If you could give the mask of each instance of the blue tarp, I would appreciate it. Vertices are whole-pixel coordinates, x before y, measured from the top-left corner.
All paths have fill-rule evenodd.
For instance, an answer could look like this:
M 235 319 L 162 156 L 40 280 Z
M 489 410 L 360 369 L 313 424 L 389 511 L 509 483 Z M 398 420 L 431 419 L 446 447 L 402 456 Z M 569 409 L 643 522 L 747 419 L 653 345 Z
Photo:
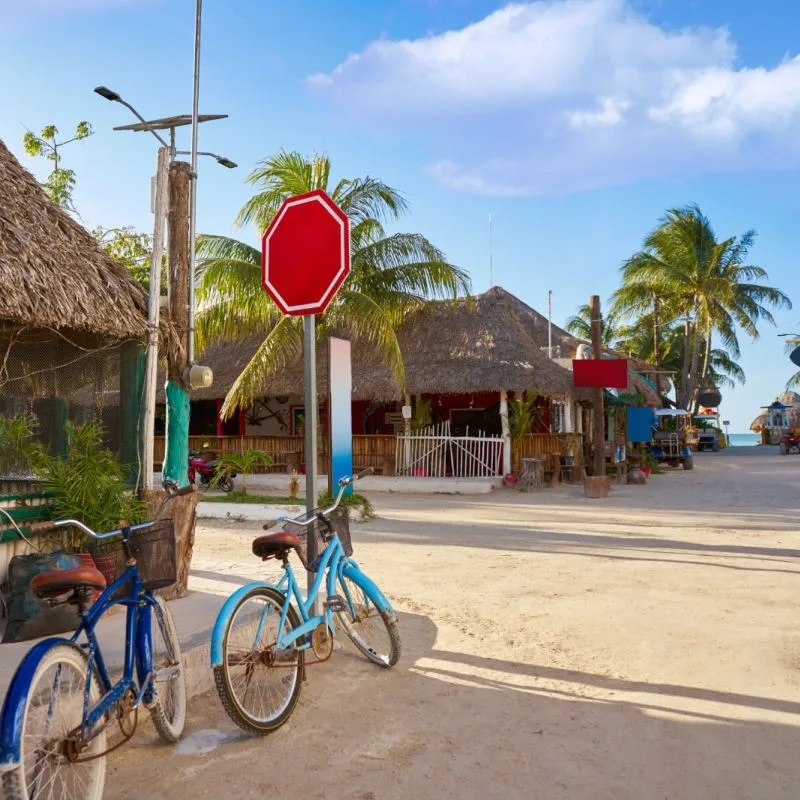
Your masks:
M 627 440 L 630 442 L 650 442 L 652 438 L 652 427 L 656 425 L 656 418 L 653 409 L 649 407 L 629 407 L 627 409 Z

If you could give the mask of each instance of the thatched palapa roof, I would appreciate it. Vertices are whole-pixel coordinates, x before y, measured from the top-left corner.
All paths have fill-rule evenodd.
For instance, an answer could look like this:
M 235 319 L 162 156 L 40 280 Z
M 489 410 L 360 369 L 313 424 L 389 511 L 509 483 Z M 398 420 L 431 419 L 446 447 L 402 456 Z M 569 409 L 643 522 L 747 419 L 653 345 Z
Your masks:
M 17 324 L 75 330 L 120 339 L 146 335 L 147 294 L 126 269 L 103 252 L 89 233 L 49 199 L 34 177 L 23 167 L 0 139 L 0 286 L 0 320 Z
M 800 427 L 800 394 L 793 391 L 785 391 L 776 396 L 776 401 L 786 406 L 791 406 L 788 412 L 791 427 Z M 750 426 L 750 431 L 759 432 L 766 426 L 768 415 L 768 411 L 765 407 L 753 421 Z
M 413 394 L 459 394 L 504 389 L 514 391 L 534 390 L 543 395 L 569 394 L 584 398 L 586 391 L 574 389 L 571 372 L 548 358 L 532 335 L 530 308 L 504 290 L 495 288 L 473 298 L 453 301 L 432 301 L 409 315 L 397 331 L 406 369 L 406 390 Z M 403 399 L 403 387 L 399 387 L 372 344 L 353 342 L 353 398 L 389 401 Z M 208 349 L 201 358 L 215 371 L 213 387 L 192 393 L 195 399 L 212 399 L 224 396 L 255 352 L 260 340 L 252 338 L 239 343 L 220 343 Z M 263 395 L 268 396 L 303 393 L 302 358 L 296 361 L 264 381 Z M 327 391 L 327 369 L 325 348 L 321 343 L 318 347 L 318 380 L 320 393 Z

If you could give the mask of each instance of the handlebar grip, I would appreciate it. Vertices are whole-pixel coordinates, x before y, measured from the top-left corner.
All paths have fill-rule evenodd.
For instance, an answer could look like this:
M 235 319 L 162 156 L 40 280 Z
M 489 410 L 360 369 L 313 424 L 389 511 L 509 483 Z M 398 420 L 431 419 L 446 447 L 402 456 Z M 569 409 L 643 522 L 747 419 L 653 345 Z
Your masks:
M 264 523 L 262 527 L 263 527 L 263 530 L 268 530 L 273 527 L 278 523 L 278 520 L 274 519 L 273 520 L 269 520 Z
M 27 526 L 30 532 L 36 532 L 53 528 L 55 527 L 54 521 L 42 521 L 40 522 L 34 522 Z
M 372 467 L 368 467 L 356 474 L 354 477 L 355 480 L 360 480 L 368 475 L 373 473 L 374 469 Z
M 191 494 L 195 491 L 195 487 L 191 484 L 188 485 L 177 490 L 173 496 L 183 496 Z

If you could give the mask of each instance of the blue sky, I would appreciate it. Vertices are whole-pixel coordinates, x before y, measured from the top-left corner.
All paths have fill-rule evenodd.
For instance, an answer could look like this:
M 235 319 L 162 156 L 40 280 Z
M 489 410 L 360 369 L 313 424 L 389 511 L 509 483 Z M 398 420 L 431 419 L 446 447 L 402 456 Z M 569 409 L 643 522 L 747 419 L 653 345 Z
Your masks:
M 477 292 L 488 287 L 488 217 L 494 219 L 494 281 L 542 310 L 552 288 L 555 322 L 562 322 L 594 292 L 605 298 L 616 288 L 619 266 L 668 207 L 697 202 L 722 238 L 754 227 L 760 235 L 751 257 L 797 303 L 795 233 L 800 203 L 797 189 L 800 148 L 800 62 L 795 34 L 800 26 L 800 4 L 774 0 L 554 0 L 510 4 L 482 0 L 295 0 L 204 0 L 201 113 L 229 113 L 230 117 L 201 127 L 200 148 L 225 154 L 242 166 L 229 172 L 210 160 L 202 161 L 198 191 L 198 230 L 232 234 L 231 221 L 250 192 L 244 178 L 258 159 L 280 148 L 329 152 L 340 175 L 376 175 L 405 192 L 413 210 L 398 227 L 427 234 L 454 262 L 470 270 Z M 78 171 L 77 206 L 86 225 L 151 227 L 148 184 L 155 160 L 155 142 L 147 135 L 111 131 L 132 121 L 126 109 L 93 95 L 96 84 L 112 86 L 149 118 L 190 112 L 194 0 L 0 0 L 0 138 L 40 177 L 45 166 L 23 156 L 23 130 L 54 122 L 67 132 L 79 119 L 91 120 L 97 134 L 65 152 L 66 165 Z M 777 330 L 765 325 L 758 343 L 742 342 L 747 384 L 726 396 L 723 413 L 739 431 L 781 390 L 792 369 L 774 333 L 800 329 L 800 308 L 777 314 Z M 237 233 L 256 244 L 255 230 Z

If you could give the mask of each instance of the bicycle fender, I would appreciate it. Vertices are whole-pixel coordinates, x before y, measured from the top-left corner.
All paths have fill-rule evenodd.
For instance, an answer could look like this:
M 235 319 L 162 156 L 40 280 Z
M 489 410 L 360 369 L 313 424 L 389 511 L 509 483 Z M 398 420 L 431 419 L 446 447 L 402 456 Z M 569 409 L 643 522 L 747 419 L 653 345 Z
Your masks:
M 18 767 L 20 760 L 20 743 L 26 702 L 33 677 L 42 659 L 49 649 L 60 644 L 71 644 L 70 640 L 62 637 L 51 637 L 36 644 L 25 656 L 19 665 L 12 679 L 0 713 L 0 773 L 10 771 Z
M 210 646 L 210 660 L 212 669 L 223 665 L 222 645 L 224 634 L 234 610 L 240 599 L 247 593 L 255 588 L 265 587 L 275 589 L 279 591 L 276 585 L 264 582 L 253 582 L 242 587 L 233 593 L 223 605 L 217 617 L 212 634 Z
M 340 570 L 344 575 L 352 580 L 363 589 L 383 615 L 387 617 L 390 622 L 395 622 L 397 618 L 396 614 L 388 600 L 374 581 L 361 571 L 357 564 L 349 559 L 344 559 L 341 563 Z

